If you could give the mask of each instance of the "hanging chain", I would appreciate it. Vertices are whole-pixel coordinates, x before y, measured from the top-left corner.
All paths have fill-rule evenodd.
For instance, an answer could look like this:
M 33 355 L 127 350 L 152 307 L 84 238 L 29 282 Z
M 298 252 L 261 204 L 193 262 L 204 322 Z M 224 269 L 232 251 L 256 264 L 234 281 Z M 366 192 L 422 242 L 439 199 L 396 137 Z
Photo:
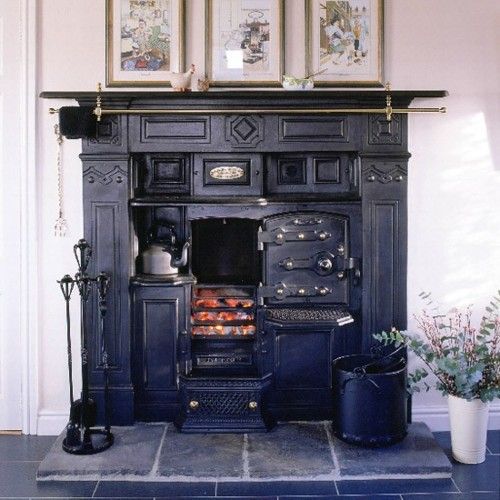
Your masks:
M 56 136 L 57 148 L 57 156 L 56 160 L 58 180 L 58 217 L 55 223 L 54 228 L 55 236 L 64 237 L 67 230 L 67 222 L 63 214 L 63 182 L 62 149 L 63 137 L 60 132 L 59 125 L 55 123 L 54 128 L 54 132 Z

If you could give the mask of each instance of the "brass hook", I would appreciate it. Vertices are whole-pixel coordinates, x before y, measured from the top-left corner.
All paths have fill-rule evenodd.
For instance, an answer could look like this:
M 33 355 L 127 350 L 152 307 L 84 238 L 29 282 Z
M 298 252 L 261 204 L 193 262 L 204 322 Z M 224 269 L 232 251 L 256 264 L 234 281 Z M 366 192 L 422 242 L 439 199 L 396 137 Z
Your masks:
M 385 107 L 386 117 L 386 118 L 389 123 L 392 119 L 393 110 L 392 105 L 392 98 L 390 93 L 391 89 L 391 85 L 389 81 L 387 81 L 385 87 L 386 93 L 387 91 L 386 98 L 386 109 Z
M 101 103 L 102 103 L 101 95 L 102 87 L 100 81 L 97 85 L 97 86 L 96 106 L 93 112 L 96 117 L 97 117 L 97 121 L 99 122 L 101 121 L 102 113 Z

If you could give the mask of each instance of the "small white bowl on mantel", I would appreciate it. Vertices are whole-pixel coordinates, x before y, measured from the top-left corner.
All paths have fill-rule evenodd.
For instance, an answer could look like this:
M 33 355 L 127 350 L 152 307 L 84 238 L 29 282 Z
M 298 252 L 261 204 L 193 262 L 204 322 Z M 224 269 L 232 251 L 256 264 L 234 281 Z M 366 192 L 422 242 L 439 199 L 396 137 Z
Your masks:
M 314 77 L 325 72 L 326 68 L 325 69 L 308 75 L 303 78 L 298 78 L 292 75 L 283 75 L 282 87 L 286 90 L 300 91 L 303 90 L 312 90 L 314 87 Z
M 293 76 L 289 75 L 283 75 L 282 87 L 286 90 L 300 91 L 303 90 L 312 90 L 314 87 L 314 82 L 312 77 L 302 78 L 297 78 Z

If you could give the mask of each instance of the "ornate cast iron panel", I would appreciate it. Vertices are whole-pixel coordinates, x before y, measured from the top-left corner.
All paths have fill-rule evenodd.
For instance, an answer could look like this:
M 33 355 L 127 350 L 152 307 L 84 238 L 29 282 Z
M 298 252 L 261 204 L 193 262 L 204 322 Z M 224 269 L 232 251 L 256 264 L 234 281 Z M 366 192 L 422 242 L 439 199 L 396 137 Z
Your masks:
M 323 213 L 305 212 L 277 216 L 266 219 L 259 237 L 264 253 L 263 287 L 259 291 L 261 297 L 265 297 L 268 303 L 349 303 L 349 277 L 352 270 L 358 270 L 358 262 L 349 256 L 348 217 Z
M 184 432 L 216 432 L 252 432 L 269 430 L 275 423 L 273 417 L 268 413 L 267 408 L 266 394 L 269 389 L 270 377 L 258 378 L 240 378 L 234 377 L 230 379 L 196 378 L 180 377 L 181 399 L 181 411 L 175 422 L 177 427 Z

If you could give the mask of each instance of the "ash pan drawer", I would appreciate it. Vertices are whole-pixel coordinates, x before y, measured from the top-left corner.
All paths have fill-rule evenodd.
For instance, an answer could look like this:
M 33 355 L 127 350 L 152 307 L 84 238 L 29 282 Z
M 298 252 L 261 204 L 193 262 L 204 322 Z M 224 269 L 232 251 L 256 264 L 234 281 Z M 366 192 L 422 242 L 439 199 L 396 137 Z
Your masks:
M 193 178 L 194 194 L 198 196 L 210 195 L 223 196 L 245 195 L 254 196 L 262 194 L 262 156 L 257 154 L 194 154 L 194 167 Z
M 180 412 L 176 421 L 177 428 L 183 432 L 241 432 L 264 431 L 269 430 L 275 423 L 271 416 L 267 413 L 265 395 L 269 388 L 271 381 L 270 376 L 259 378 L 192 378 L 181 376 L 179 380 L 181 393 L 181 403 Z
M 269 158 L 266 184 L 268 193 L 292 193 L 303 194 L 322 193 L 326 194 L 333 193 L 347 193 L 354 192 L 357 184 L 356 163 L 349 154 L 341 153 L 321 153 L 305 155 L 306 154 L 290 154 L 274 155 Z

